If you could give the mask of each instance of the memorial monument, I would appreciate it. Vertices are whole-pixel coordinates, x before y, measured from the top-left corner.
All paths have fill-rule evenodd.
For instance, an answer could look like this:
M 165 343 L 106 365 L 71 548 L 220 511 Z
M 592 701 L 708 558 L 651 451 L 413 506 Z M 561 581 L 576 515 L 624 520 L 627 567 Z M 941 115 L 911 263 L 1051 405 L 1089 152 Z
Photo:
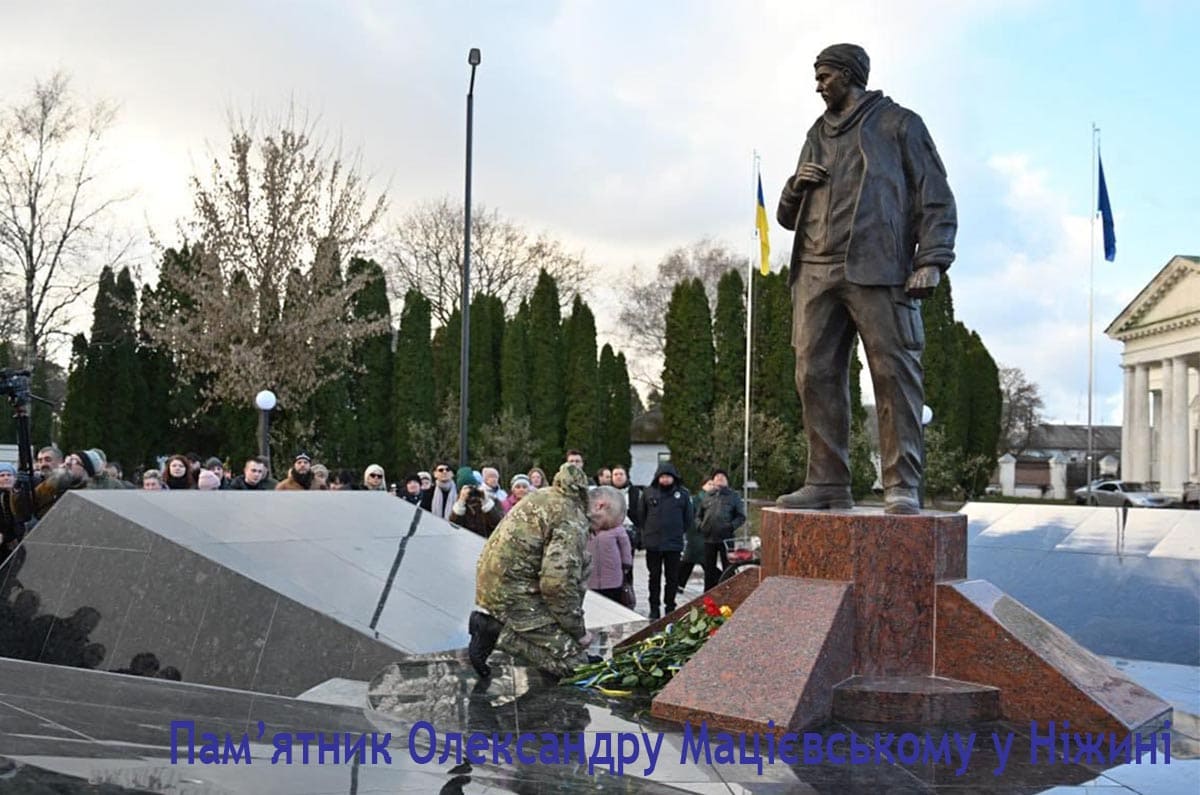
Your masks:
M 796 233 L 791 263 L 796 371 L 810 453 L 805 486 L 762 512 L 762 568 L 743 572 L 710 592 L 715 601 L 735 607 L 733 616 L 653 700 L 652 715 L 731 730 L 781 733 L 818 726 L 831 718 L 879 722 L 1066 721 L 1077 731 L 1125 733 L 1159 728 L 1172 711 L 1168 705 L 985 580 L 967 580 L 967 520 L 965 515 L 921 511 L 916 492 L 922 476 L 922 330 L 918 299 L 931 293 L 952 261 L 956 224 L 954 200 L 936 149 L 919 116 L 867 88 L 868 54 L 855 44 L 836 44 L 821 51 L 814 65 L 817 88 L 828 108 L 808 132 L 796 172 L 783 188 L 777 220 Z M 848 458 L 850 357 L 856 332 L 863 338 L 878 404 L 885 504 L 883 509 L 853 509 Z M 690 609 L 690 603 L 628 640 L 634 642 Z

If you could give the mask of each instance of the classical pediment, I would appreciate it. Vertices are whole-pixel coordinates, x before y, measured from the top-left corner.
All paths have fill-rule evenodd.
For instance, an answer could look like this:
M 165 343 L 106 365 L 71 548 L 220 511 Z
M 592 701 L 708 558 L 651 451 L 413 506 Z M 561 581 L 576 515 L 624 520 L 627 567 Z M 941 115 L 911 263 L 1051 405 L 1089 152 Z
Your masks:
M 1108 327 L 1104 333 L 1115 340 L 1127 340 L 1190 325 L 1200 325 L 1200 257 L 1178 255 L 1173 257 Z

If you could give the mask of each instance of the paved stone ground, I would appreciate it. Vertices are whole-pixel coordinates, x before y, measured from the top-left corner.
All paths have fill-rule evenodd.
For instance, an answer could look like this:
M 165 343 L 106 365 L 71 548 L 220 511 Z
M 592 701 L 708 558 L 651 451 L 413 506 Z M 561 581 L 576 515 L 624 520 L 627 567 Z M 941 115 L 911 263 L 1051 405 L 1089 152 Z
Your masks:
M 649 598 L 648 581 L 649 575 L 646 565 L 644 551 L 635 551 L 633 571 L 634 575 L 634 586 L 637 597 L 637 605 L 633 610 L 643 616 L 649 617 Z M 694 569 L 691 577 L 685 586 L 684 593 L 677 596 L 676 603 L 680 605 L 701 595 L 704 591 L 703 569 L 698 563 Z

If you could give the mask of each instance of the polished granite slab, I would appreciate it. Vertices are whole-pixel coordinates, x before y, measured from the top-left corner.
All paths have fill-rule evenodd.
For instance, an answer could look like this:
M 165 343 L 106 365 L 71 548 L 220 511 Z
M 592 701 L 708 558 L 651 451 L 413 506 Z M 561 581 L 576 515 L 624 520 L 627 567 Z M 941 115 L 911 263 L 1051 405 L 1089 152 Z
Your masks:
M 953 764 L 769 765 L 760 774 L 755 766 L 682 763 L 683 735 L 678 725 L 652 719 L 643 700 L 608 698 L 546 682 L 537 672 L 496 660 L 497 677 L 482 688 L 458 653 L 441 653 L 406 658 L 372 683 L 368 704 L 352 707 L 306 702 L 290 698 L 11 660 L 0 660 L 0 793 L 31 793 L 292 793 L 296 794 L 412 792 L 437 793 L 829 793 L 1059 793 L 1068 792 L 1194 794 L 1200 761 L 1175 755 L 1170 766 L 1125 765 L 1105 770 L 1074 764 L 1032 765 L 1015 754 L 1001 777 L 991 774 L 998 761 L 988 739 L 992 731 L 1018 733 L 1018 744 L 1028 742 L 1022 728 L 998 723 L 942 726 L 935 730 L 977 734 L 970 765 L 959 776 Z M 589 749 L 598 734 L 620 732 L 663 733 L 662 750 L 656 770 L 646 778 L 638 770 L 619 778 L 574 765 L 460 764 L 454 759 L 420 765 L 410 759 L 405 746 L 409 729 L 416 721 L 429 721 L 442 731 L 584 733 Z M 391 765 L 269 765 L 270 744 L 252 746 L 253 765 L 181 766 L 169 762 L 169 727 L 172 720 L 196 720 L 198 730 L 242 734 L 262 719 L 269 732 L 393 732 Z M 820 727 L 818 734 L 837 751 L 848 754 L 847 732 L 872 739 L 875 732 L 930 731 L 930 727 L 902 727 L 840 722 Z
M 1195 666 L 1200 664 L 1200 511 L 1145 509 L 994 503 L 969 503 L 961 509 L 968 517 L 968 577 L 989 581 L 1097 654 Z
M 109 670 L 132 670 L 225 687 L 294 695 L 332 677 L 369 678 L 396 655 L 460 648 L 467 644 L 466 620 L 474 601 L 475 564 L 484 540 L 390 495 L 359 492 L 300 493 L 85 491 L 66 494 L 0 570 L 0 656 Z M 640 616 L 591 592 L 584 603 L 589 628 L 636 620 Z

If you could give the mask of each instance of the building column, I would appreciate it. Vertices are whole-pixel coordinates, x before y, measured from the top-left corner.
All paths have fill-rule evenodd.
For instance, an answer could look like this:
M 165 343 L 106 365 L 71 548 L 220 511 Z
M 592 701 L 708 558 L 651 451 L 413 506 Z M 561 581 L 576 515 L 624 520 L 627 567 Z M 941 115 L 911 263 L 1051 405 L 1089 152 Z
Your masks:
M 1148 376 L 1148 364 L 1140 363 L 1135 366 L 1132 401 L 1133 405 L 1133 426 L 1131 430 L 1131 468 L 1124 478 L 1135 481 L 1144 481 L 1149 479 L 1150 465 L 1149 393 Z
M 1190 449 L 1189 445 L 1191 433 L 1189 425 L 1189 416 L 1190 400 L 1188 387 L 1189 381 L 1188 358 L 1181 356 L 1174 358 L 1172 390 L 1173 395 L 1172 402 L 1173 413 L 1170 439 L 1167 444 L 1172 448 L 1172 457 L 1175 480 L 1169 485 L 1173 488 L 1181 490 L 1183 483 L 1189 480 L 1191 466 Z
M 1132 455 L 1132 431 L 1134 415 L 1133 408 L 1134 367 L 1130 366 L 1123 366 L 1123 414 L 1122 418 L 1120 476 L 1126 479 L 1132 479 L 1131 474 L 1133 470 Z
M 1176 482 L 1176 468 L 1173 456 L 1175 451 L 1174 437 L 1176 417 L 1174 407 L 1175 392 L 1173 387 L 1175 376 L 1174 359 L 1166 358 L 1161 361 L 1161 397 L 1157 407 L 1155 426 L 1159 466 L 1157 476 L 1162 492 L 1174 495 L 1181 488 Z

